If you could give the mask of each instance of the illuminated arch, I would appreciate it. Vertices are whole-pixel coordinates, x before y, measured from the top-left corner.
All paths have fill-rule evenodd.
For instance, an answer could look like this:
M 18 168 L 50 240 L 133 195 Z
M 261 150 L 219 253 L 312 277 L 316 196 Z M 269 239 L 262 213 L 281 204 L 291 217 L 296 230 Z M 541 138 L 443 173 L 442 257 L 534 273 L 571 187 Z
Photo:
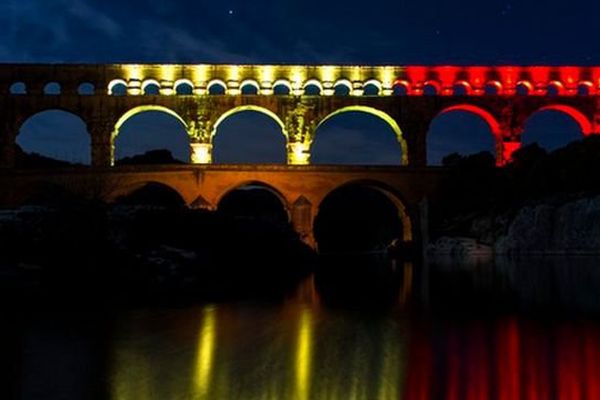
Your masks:
M 412 218 L 406 207 L 406 203 L 398 193 L 394 189 L 383 183 L 375 180 L 351 180 L 340 185 L 330 190 L 320 199 L 318 208 L 313 220 L 313 224 L 317 217 L 322 204 L 331 194 L 340 189 L 353 186 L 364 187 L 376 190 L 385 196 L 389 200 L 392 202 L 398 211 L 398 216 L 402 224 L 402 229 L 403 241 L 408 242 L 413 241 L 413 225 Z
M 410 94 L 411 89 L 411 85 L 409 81 L 405 80 L 397 80 L 393 83 L 392 88 L 392 90 L 395 95 L 400 95 L 400 89 L 403 88 L 404 90 L 404 94 L 406 95 Z
M 556 95 L 563 95 L 565 91 L 565 89 L 563 83 L 555 80 L 550 82 L 547 85 L 547 94 L 550 94 L 551 88 L 554 88 L 556 91 Z
M 260 86 L 258 82 L 252 79 L 247 79 L 241 82 L 239 87 L 241 92 L 244 88 L 246 86 L 251 86 L 255 88 L 256 89 L 256 93 L 259 94 L 260 92 Z
M 160 88 L 161 88 L 160 84 L 157 80 L 153 79 L 147 79 L 143 81 L 141 86 L 141 90 L 143 94 L 146 94 L 146 89 L 150 86 L 156 86 L 158 90 L 159 94 L 160 92 Z
M 206 88 L 207 92 L 210 93 L 211 88 L 216 85 L 221 86 L 224 90 L 226 94 L 227 90 L 227 85 L 223 80 L 219 79 L 214 79 L 210 81 L 209 81 Z
M 530 82 L 526 80 L 522 80 L 517 82 L 515 87 L 516 87 L 517 94 L 526 95 L 530 95 L 534 93 L 534 88 L 531 82 Z M 527 93 L 519 93 L 522 89 L 520 88 L 525 88 L 527 91 Z
M 194 86 L 194 85 L 192 81 L 188 79 L 179 79 L 174 82 L 173 88 L 176 94 L 177 93 L 180 86 L 186 85 L 190 87 L 193 92 Z
M 143 106 L 138 106 L 129 110 L 120 117 L 116 123 L 112 134 L 112 138 L 113 142 L 118 135 L 120 129 L 125 122 L 132 117 L 138 114 L 145 112 L 152 111 L 156 111 L 163 112 L 174 117 L 175 117 L 187 130 L 188 126 L 181 116 L 174 111 L 166 107 L 158 105 L 141 105 Z
M 323 94 L 323 90 L 324 90 L 322 83 L 319 80 L 315 79 L 309 79 L 304 83 L 302 87 L 304 90 L 305 92 L 307 87 L 313 85 L 319 88 L 321 94 Z
M 501 81 L 493 80 L 491 81 L 486 82 L 484 92 L 485 90 L 485 94 L 490 95 L 498 95 L 502 94 L 503 88 Z M 492 88 L 497 92 L 493 93 L 489 93 L 489 89 L 490 89 Z
M 570 117 L 577 122 L 584 136 L 592 135 L 593 131 L 593 126 L 589 119 L 581 112 L 574 107 L 560 104 L 551 105 L 545 106 L 535 111 L 537 112 L 550 110 L 553 111 L 558 111 L 566 114 Z
M 399 126 L 395 120 L 388 114 L 376 108 L 365 106 L 355 105 L 353 106 L 348 106 L 337 110 L 328 115 L 320 121 L 315 130 L 316 131 L 325 122 L 335 116 L 348 112 L 361 112 L 376 116 L 386 122 L 394 132 L 401 147 L 401 165 L 408 165 L 407 143 Z
M 88 129 L 86 120 L 75 111 L 64 107 L 49 107 L 36 110 L 23 115 L 24 119 L 20 120 L 15 143 L 19 145 L 24 152 L 31 152 L 36 153 L 59 160 L 84 164 L 87 165 L 91 164 L 92 148 L 92 138 Z M 73 155 L 86 155 L 76 160 L 69 160 L 60 155 L 55 155 L 48 152 L 49 149 L 46 142 L 31 146 L 21 141 L 30 139 L 35 143 L 36 136 L 32 133 L 43 134 L 50 133 L 54 142 L 58 144 L 63 150 L 75 144 L 79 141 L 81 152 L 76 150 L 68 152 Z M 65 123 L 72 125 L 65 129 L 57 130 L 47 126 L 46 120 L 42 125 L 45 127 L 36 131 L 27 130 L 29 124 L 40 124 L 39 120 L 49 118 L 56 122 Z
M 500 125 L 496 118 L 488 111 L 480 107 L 469 104 L 459 104 L 443 109 L 436 117 L 450 112 L 457 111 L 463 111 L 471 113 L 476 115 L 483 119 L 486 122 L 494 136 L 499 140 L 501 139 L 502 133 Z
M 351 95 L 353 91 L 353 87 L 351 82 L 347 79 L 339 79 L 339 80 L 335 82 L 333 86 L 334 90 L 339 86 L 343 86 L 347 88 L 348 90 L 348 95 Z
M 381 95 L 383 92 L 383 86 L 381 82 L 379 80 L 375 79 L 369 79 L 363 83 L 363 94 L 366 94 L 368 86 L 372 86 L 376 88 L 377 88 L 377 95 Z
M 457 89 L 458 88 L 463 88 L 465 93 L 465 95 L 471 95 L 473 91 L 472 92 L 472 87 L 470 83 L 469 82 L 464 80 L 460 80 L 460 81 L 455 82 L 453 86 L 453 94 L 456 95 Z
M 229 110 L 220 116 L 214 124 L 213 129 L 211 133 L 211 142 L 216 135 L 219 125 L 229 117 L 235 114 L 246 111 L 253 111 L 261 113 L 266 115 L 273 119 L 281 128 L 281 132 L 286 139 L 286 141 L 288 137 L 287 132 L 285 129 L 285 125 L 278 115 L 270 110 L 263 107 L 252 105 L 246 105 L 242 106 L 239 106 Z
M 423 83 L 423 94 L 426 95 L 427 88 L 433 88 L 435 91 L 435 95 L 440 95 L 441 93 L 441 83 L 435 80 L 429 80 Z
M 126 89 L 127 87 L 127 83 L 125 80 L 121 79 L 113 79 L 108 85 L 108 93 L 109 95 L 113 95 L 114 94 L 113 91 L 114 87 L 118 85 L 123 85 Z
M 277 86 L 283 86 L 287 88 L 288 90 L 288 94 L 290 94 L 293 92 L 293 88 L 290 82 L 291 81 L 289 81 L 285 79 L 279 79 L 275 81 L 272 86 L 274 91 Z
M 287 215 L 289 222 L 291 217 L 289 203 L 288 201 L 281 191 L 269 184 L 259 180 L 247 180 L 249 181 L 238 182 L 226 188 L 223 192 L 218 195 L 214 204 L 218 208 L 222 200 L 228 195 L 236 190 L 246 187 L 254 186 L 264 190 L 266 190 L 276 196 L 279 200 L 283 208 Z
M 595 87 L 594 89 L 594 84 L 590 81 L 580 81 L 578 85 L 578 94 L 583 96 L 596 94 Z

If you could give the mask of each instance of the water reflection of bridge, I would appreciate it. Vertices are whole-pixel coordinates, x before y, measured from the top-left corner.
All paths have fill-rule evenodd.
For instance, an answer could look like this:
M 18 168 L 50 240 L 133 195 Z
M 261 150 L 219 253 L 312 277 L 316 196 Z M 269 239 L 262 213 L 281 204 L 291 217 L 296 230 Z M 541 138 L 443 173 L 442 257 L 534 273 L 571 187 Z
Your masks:
M 88 198 L 95 196 L 110 202 L 121 196 L 132 193 L 150 183 L 158 184 L 177 193 L 188 207 L 214 210 L 224 196 L 234 190 L 251 185 L 265 188 L 277 196 L 288 214 L 290 221 L 299 234 L 309 243 L 314 243 L 313 232 L 313 222 L 320 205 L 327 196 L 336 189 L 350 185 L 366 186 L 381 192 L 396 206 L 403 228 L 403 239 L 407 242 L 419 237 L 418 205 L 422 198 L 434 191 L 441 170 L 433 168 L 385 167 L 317 166 L 239 165 L 220 166 L 216 165 L 175 165 L 171 166 L 146 166 L 102 168 L 73 168 L 44 171 L 32 170 L 11 170 L 0 173 L 0 204 L 7 206 L 19 206 L 49 184 Z

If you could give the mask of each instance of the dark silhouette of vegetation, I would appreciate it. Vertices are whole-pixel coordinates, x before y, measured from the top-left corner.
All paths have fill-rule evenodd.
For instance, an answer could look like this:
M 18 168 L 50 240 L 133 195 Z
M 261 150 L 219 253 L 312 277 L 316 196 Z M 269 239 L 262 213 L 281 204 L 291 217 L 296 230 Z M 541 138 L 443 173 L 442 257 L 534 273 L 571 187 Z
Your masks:
M 452 154 L 444 158 L 443 165 L 448 168 L 448 174 L 442 183 L 439 192 L 431 202 L 430 215 L 431 232 L 433 236 L 452 235 L 467 235 L 474 219 L 487 216 L 509 215 L 525 205 L 543 201 L 561 202 L 588 195 L 594 195 L 600 192 L 600 136 L 593 135 L 551 152 L 547 152 L 536 144 L 524 146 L 513 154 L 513 162 L 501 168 L 495 168 L 493 155 L 489 151 L 467 156 Z
M 15 144 L 15 164 L 17 168 L 37 168 L 41 169 L 50 168 L 56 168 L 74 166 L 80 166 L 83 164 L 60 160 L 41 155 L 35 152 L 31 153 L 24 152 L 19 145 Z
M 115 165 L 141 165 L 148 164 L 146 165 L 167 164 L 184 164 L 183 162 L 173 157 L 172 153 L 166 149 L 160 149 L 156 150 L 152 150 L 148 151 L 143 154 L 133 156 L 124 158 L 119 160 L 116 160 Z

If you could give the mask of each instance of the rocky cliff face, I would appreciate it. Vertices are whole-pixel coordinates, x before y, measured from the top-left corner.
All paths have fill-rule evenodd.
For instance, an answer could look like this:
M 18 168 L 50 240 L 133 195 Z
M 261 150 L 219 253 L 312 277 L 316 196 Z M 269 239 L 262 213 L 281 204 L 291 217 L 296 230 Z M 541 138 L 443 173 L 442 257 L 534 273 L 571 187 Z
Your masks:
M 497 239 L 494 247 L 496 254 L 541 253 L 593 253 L 600 254 L 600 196 L 596 196 L 573 201 L 560 205 L 541 204 L 522 208 L 509 225 L 506 233 Z

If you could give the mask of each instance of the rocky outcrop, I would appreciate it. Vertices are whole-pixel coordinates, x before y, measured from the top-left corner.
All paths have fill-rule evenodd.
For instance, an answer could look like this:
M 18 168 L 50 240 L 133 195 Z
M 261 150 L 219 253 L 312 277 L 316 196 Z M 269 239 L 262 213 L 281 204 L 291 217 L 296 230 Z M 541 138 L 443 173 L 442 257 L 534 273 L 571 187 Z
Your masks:
M 600 196 L 584 198 L 557 205 L 547 204 L 541 204 L 522 208 L 509 225 L 506 233 L 497 239 L 494 250 L 498 254 L 523 254 L 527 253 L 562 254 L 600 254 Z

